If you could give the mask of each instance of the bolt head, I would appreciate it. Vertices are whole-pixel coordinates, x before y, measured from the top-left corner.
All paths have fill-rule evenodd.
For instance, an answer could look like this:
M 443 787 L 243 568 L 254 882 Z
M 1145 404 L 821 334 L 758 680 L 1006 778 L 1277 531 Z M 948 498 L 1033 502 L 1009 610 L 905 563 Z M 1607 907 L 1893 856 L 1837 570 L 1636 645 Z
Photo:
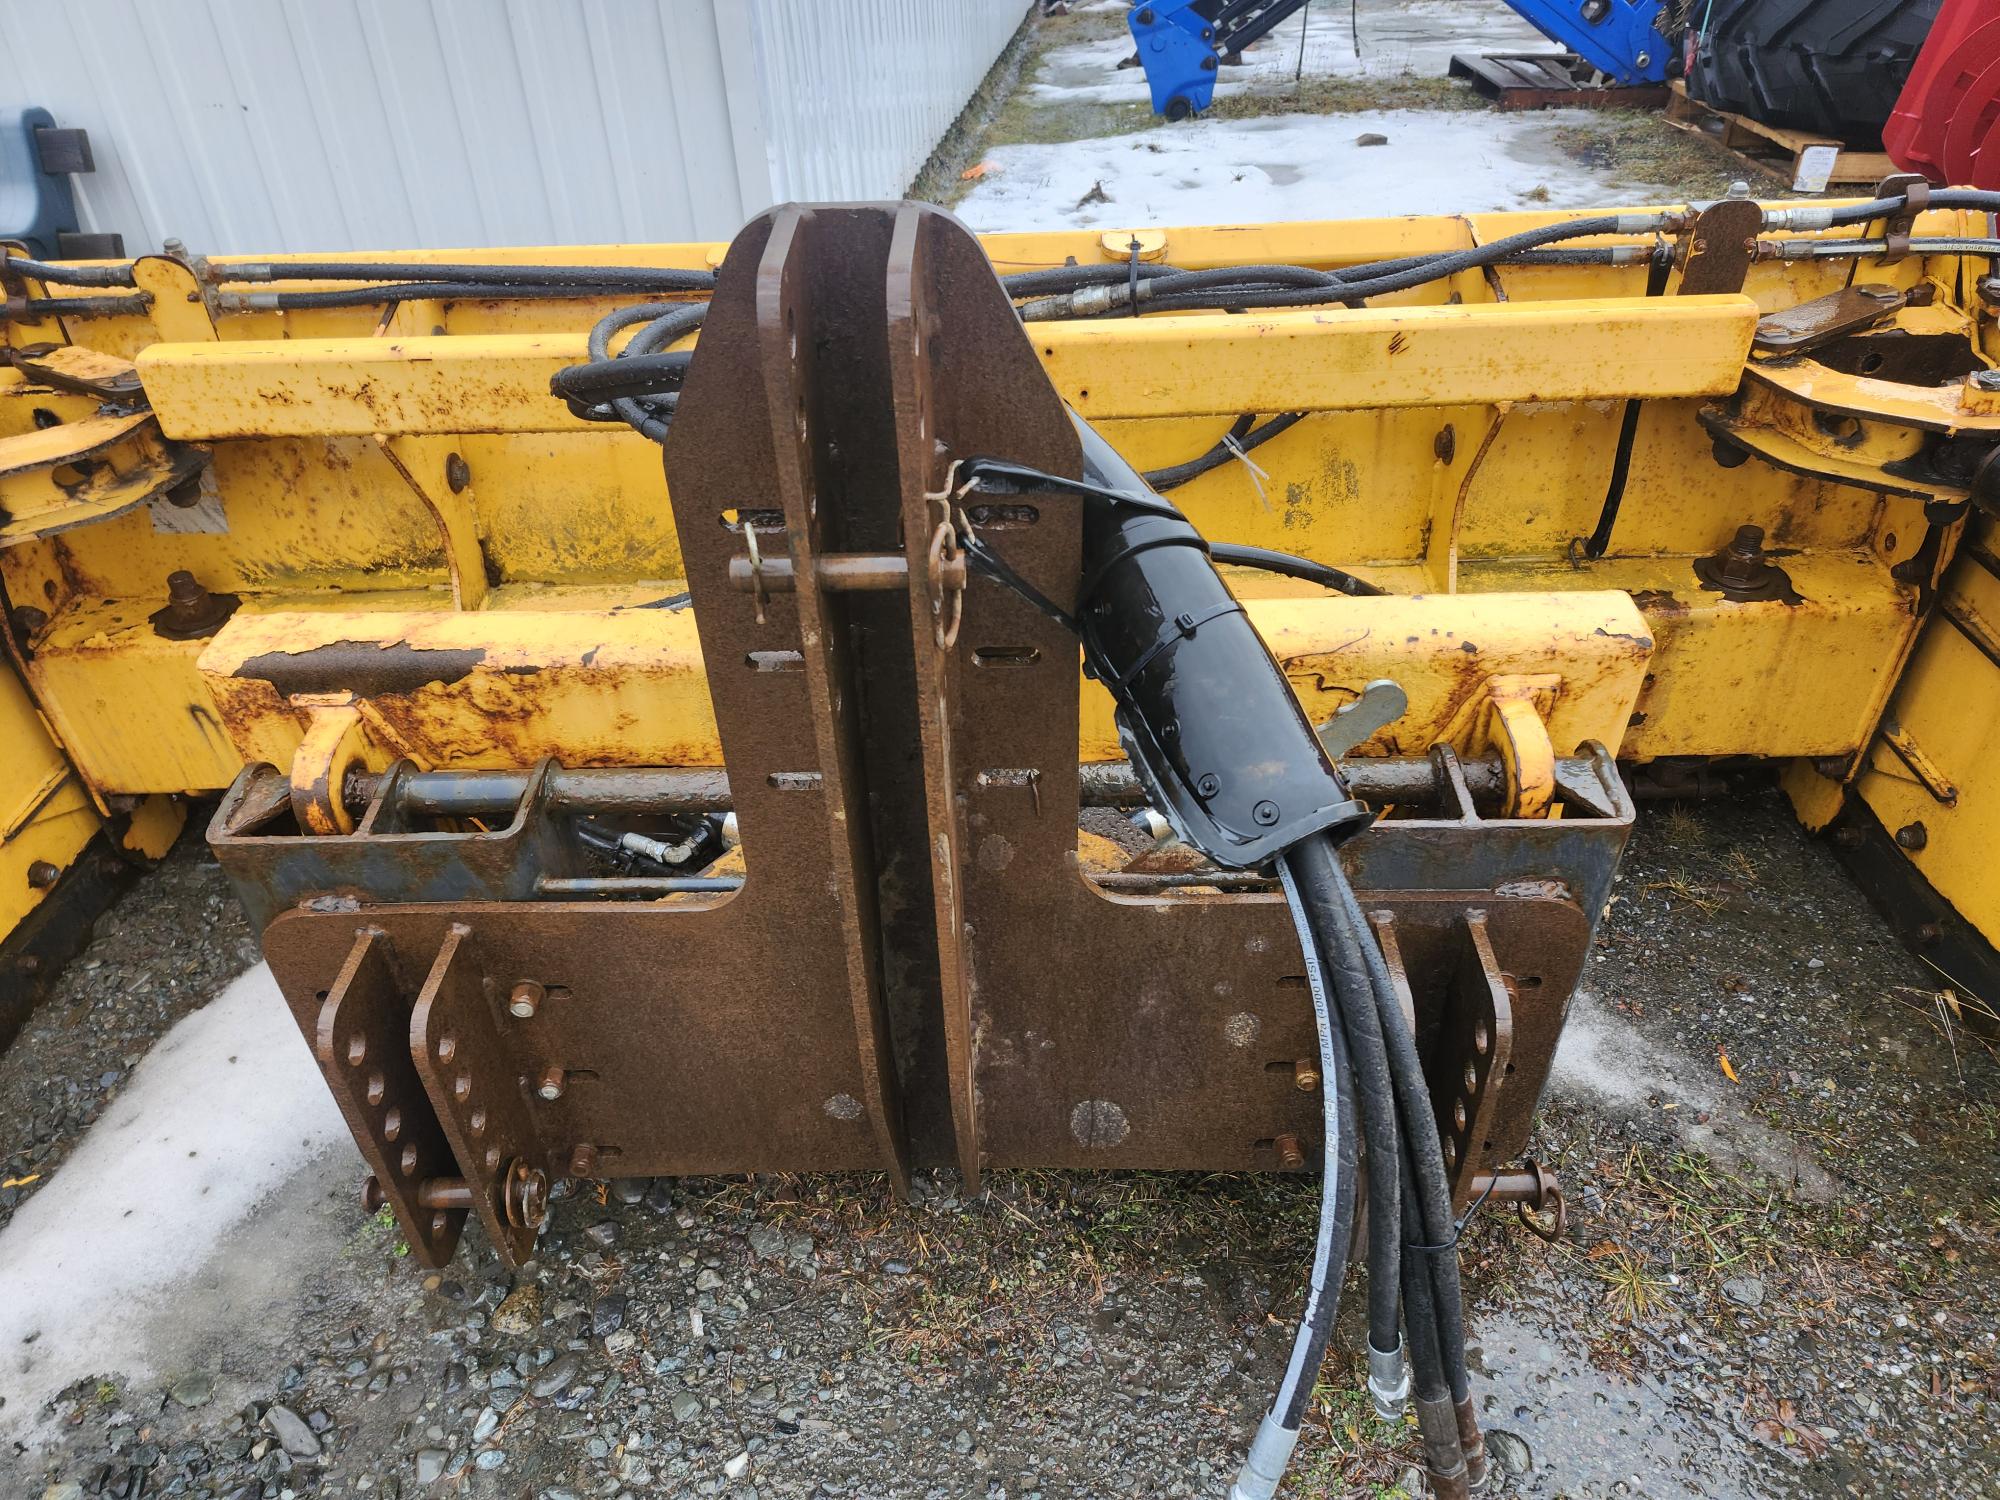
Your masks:
M 1253 820 L 1261 826 L 1271 826 L 1276 824 L 1280 817 L 1280 807 L 1274 802 L 1266 800 L 1258 802 L 1253 809 Z
M 1212 798 L 1218 794 L 1221 788 L 1220 778 L 1214 773 L 1205 773 L 1197 780 L 1196 789 L 1203 798 Z
M 534 1017 L 546 993 L 545 987 L 536 981 L 524 979 L 516 983 L 511 990 L 508 1005 L 509 1014 L 518 1019 L 529 1019 Z
M 1970 382 L 1974 387 L 1983 391 L 2000 391 L 2000 369 L 1982 369 L 1972 373 Z

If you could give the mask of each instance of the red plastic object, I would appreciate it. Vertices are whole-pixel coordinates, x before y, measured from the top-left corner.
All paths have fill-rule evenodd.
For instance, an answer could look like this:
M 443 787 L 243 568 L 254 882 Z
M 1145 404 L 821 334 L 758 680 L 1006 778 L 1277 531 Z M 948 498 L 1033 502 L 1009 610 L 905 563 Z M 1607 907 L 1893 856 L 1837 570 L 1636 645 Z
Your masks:
M 1934 183 L 2000 190 L 2000 21 L 1991 0 L 1946 0 L 1883 131 L 1884 148 L 1902 170 L 1921 172 Z

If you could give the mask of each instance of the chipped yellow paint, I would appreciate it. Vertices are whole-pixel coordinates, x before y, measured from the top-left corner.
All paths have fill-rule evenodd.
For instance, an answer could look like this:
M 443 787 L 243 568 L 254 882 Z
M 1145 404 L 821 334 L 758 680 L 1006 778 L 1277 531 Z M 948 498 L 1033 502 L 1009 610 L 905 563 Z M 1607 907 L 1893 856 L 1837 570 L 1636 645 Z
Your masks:
M 46 897 L 46 889 L 29 884 L 29 867 L 42 860 L 66 870 L 101 825 L 82 782 L 75 778 L 17 677 L 0 662 L 0 794 L 0 936 L 7 934 Z

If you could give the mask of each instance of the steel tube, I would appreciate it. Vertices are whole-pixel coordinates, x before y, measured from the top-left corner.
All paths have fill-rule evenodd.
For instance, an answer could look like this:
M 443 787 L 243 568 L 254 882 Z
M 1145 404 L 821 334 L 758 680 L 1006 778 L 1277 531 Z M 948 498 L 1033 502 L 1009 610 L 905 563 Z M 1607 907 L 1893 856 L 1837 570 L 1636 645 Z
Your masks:
M 568 810 L 631 815 L 726 812 L 735 808 L 725 771 L 719 768 L 553 768 L 544 782 L 552 805 Z M 525 796 L 531 773 L 523 770 L 417 771 L 401 781 L 401 810 L 418 816 L 495 818 L 509 815 Z M 1341 767 L 1354 794 L 1373 803 L 1418 804 L 1436 801 L 1441 790 L 1428 757 L 1370 757 L 1344 761 Z M 1146 797 L 1129 763 L 1087 763 L 1079 769 L 1081 801 L 1083 807 L 1133 809 L 1146 805 Z M 1496 758 L 1460 762 L 1470 791 L 1481 804 L 1500 798 L 1505 788 L 1504 768 Z M 355 773 L 343 784 L 344 801 L 355 812 L 364 808 L 380 788 L 380 775 Z M 1588 760 L 1563 759 L 1557 765 L 1588 772 Z

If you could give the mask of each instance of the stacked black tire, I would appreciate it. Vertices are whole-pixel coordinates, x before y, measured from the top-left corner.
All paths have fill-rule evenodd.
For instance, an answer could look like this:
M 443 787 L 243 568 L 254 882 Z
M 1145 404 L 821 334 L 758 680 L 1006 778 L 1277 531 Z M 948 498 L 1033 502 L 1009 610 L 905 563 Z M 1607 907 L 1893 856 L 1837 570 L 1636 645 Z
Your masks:
M 1771 124 L 1837 137 L 1852 146 L 1879 150 L 1880 134 L 1941 5 L 1941 0 L 1715 0 L 1709 5 L 1697 0 L 1686 9 L 1689 24 L 1697 33 L 1694 64 L 1687 81 L 1690 94 L 1711 106 Z

